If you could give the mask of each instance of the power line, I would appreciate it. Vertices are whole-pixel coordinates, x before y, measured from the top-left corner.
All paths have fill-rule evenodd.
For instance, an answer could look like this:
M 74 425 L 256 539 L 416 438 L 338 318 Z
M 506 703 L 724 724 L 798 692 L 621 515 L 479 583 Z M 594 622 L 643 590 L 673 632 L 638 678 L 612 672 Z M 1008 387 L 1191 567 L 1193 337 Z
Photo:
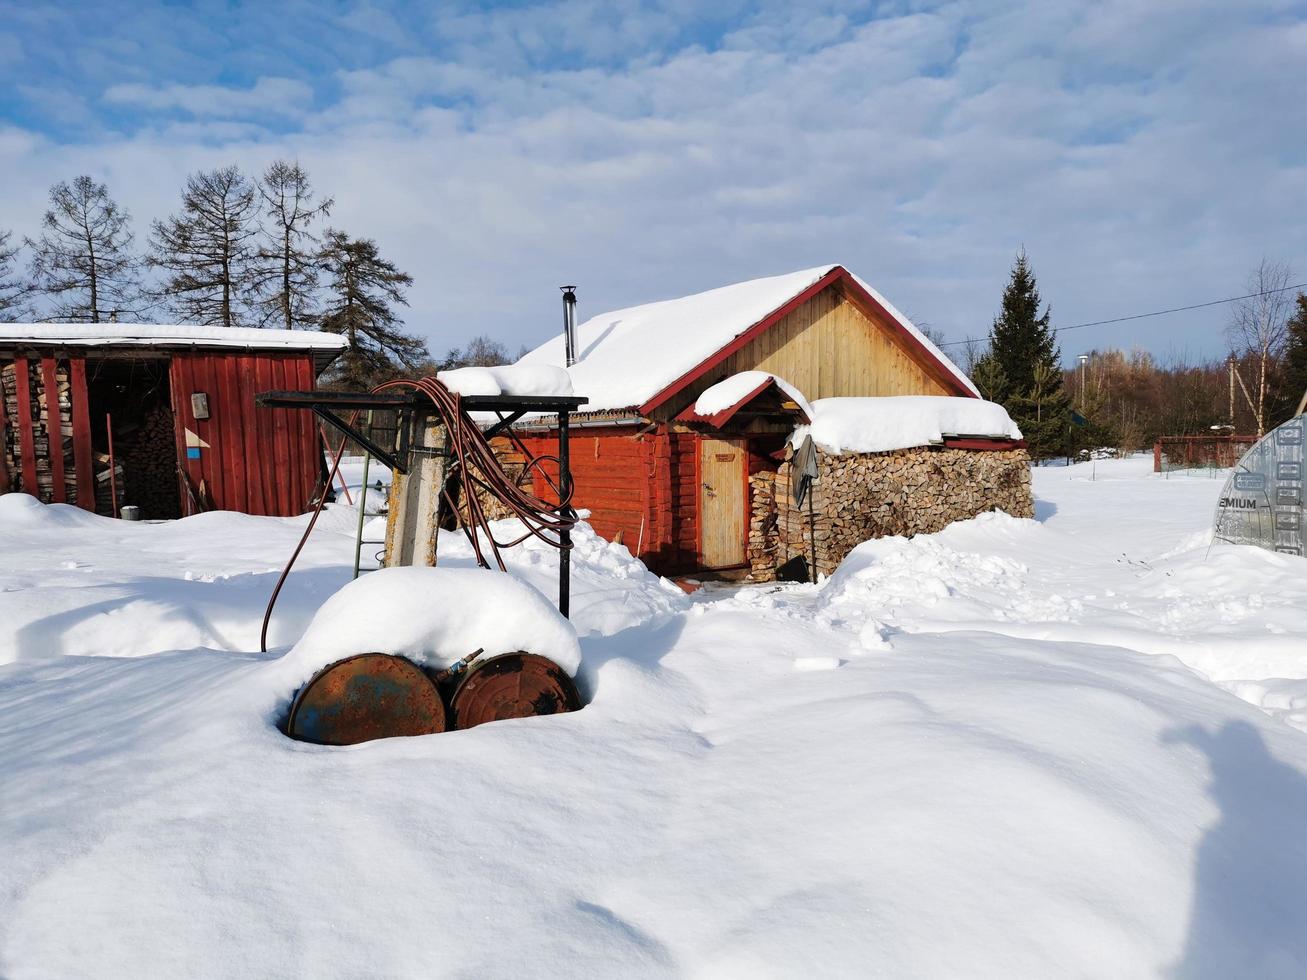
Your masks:
M 1220 305 L 1245 299 L 1254 298 L 1291 290 L 1307 288 L 1307 282 L 1284 287 L 1175 308 L 1102 320 L 1092 321 L 1054 328 L 1054 333 L 1089 327 L 1130 321 Z M 943 343 L 936 345 L 940 347 L 958 346 L 970 343 L 983 342 L 988 338 L 969 338 L 964 340 Z

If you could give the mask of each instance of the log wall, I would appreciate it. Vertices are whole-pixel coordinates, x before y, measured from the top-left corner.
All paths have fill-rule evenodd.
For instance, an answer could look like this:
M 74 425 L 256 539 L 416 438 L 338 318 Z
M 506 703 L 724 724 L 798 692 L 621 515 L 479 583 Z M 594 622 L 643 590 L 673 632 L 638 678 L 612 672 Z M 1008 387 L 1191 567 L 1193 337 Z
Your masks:
M 1029 461 L 1026 450 L 984 451 L 944 448 L 918 448 L 877 454 L 819 454 L 819 476 L 813 491 L 811 521 L 807 502 L 801 507 L 795 504 L 790 490 L 790 463 L 788 458 L 776 472 L 759 472 L 751 476 L 751 507 L 749 555 L 753 579 L 767 582 L 776 578 L 777 569 L 798 556 L 810 562 L 815 537 L 817 571 L 828 576 L 858 544 L 870 538 L 936 532 L 953 522 L 997 509 L 1022 518 L 1034 517 Z

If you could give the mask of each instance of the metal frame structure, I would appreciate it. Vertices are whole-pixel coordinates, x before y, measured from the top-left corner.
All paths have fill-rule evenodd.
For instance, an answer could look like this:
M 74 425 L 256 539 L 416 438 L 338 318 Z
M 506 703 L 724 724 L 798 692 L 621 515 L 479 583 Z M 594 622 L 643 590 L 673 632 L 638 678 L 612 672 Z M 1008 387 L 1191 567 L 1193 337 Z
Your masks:
M 370 454 L 398 473 L 408 475 L 414 456 L 430 454 L 431 450 L 411 444 L 412 424 L 398 424 L 397 446 L 392 450 L 384 449 L 340 413 L 382 409 L 403 413 L 426 410 L 430 403 L 419 393 L 362 393 L 319 391 L 267 391 L 256 395 L 256 403 L 262 407 L 310 410 L 320 419 L 359 444 Z M 557 414 L 559 488 L 565 498 L 572 485 L 569 439 L 570 415 L 588 400 L 575 396 L 468 395 L 460 398 L 464 411 L 494 413 L 498 419 L 483 431 L 487 440 L 499 434 L 530 413 Z M 564 529 L 560 533 L 559 610 L 565 616 L 570 615 L 570 532 Z

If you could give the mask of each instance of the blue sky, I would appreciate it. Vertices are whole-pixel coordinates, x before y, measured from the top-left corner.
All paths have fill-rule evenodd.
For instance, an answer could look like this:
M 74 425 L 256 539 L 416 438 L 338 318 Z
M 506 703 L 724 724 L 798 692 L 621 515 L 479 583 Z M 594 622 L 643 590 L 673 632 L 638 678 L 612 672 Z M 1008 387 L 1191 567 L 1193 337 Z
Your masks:
M 1286 261 L 1307 281 L 1307 3 L 1180 0 L 1014 3 L 992 0 L 880 4 L 557 2 L 498 6 L 367 3 L 0 3 L 0 227 L 34 234 L 50 182 L 85 172 L 104 180 L 134 214 L 140 240 L 151 218 L 174 210 L 187 171 L 234 162 L 253 172 L 279 156 L 297 157 L 338 204 L 331 223 L 376 240 L 416 280 L 407 321 L 439 352 L 480 332 L 530 345 L 556 330 L 559 282 L 577 282 L 583 314 L 834 261 L 847 265 L 916 318 L 954 339 L 985 333 L 1015 251 L 1026 246 L 1058 325 L 1234 296 L 1262 256 Z M 1226 310 L 1216 309 L 1066 334 L 1063 354 L 1111 344 L 1194 358 L 1220 354 Z

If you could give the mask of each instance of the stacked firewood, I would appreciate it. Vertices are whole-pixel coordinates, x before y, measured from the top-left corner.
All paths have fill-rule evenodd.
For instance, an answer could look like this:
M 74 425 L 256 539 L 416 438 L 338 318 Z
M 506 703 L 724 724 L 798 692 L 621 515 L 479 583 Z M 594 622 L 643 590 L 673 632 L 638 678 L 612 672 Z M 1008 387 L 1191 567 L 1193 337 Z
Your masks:
M 829 575 L 855 546 L 868 538 L 936 532 L 953 522 L 998 509 L 1016 517 L 1033 517 L 1028 453 L 1024 450 L 982 451 L 936 448 L 919 448 L 872 454 L 818 454 L 819 477 L 812 491 L 811 504 L 796 505 L 790 492 L 790 464 L 788 460 L 776 471 L 752 475 L 749 556 L 754 580 L 773 580 L 777 569 L 798 556 L 811 563 L 815 544 L 817 572 Z
M 172 414 L 165 403 L 157 402 L 132 419 L 114 419 L 115 455 L 125 474 L 126 485 L 120 480 L 118 486 L 119 505 L 130 504 L 138 506 L 144 519 L 166 519 L 179 517 L 178 496 L 177 454 Z
M 55 501 L 55 491 L 52 453 L 62 457 L 64 474 L 64 493 L 60 501 L 76 503 L 78 489 L 73 444 L 70 387 L 67 365 L 61 363 L 56 367 L 55 392 L 46 392 L 39 369 L 34 363 L 28 371 L 28 404 L 33 413 L 32 425 L 35 460 L 37 495 L 44 503 Z M 5 467 L 10 479 L 12 490 L 24 487 L 17 377 L 15 365 L 11 362 L 0 368 L 7 424 L 5 438 Z

